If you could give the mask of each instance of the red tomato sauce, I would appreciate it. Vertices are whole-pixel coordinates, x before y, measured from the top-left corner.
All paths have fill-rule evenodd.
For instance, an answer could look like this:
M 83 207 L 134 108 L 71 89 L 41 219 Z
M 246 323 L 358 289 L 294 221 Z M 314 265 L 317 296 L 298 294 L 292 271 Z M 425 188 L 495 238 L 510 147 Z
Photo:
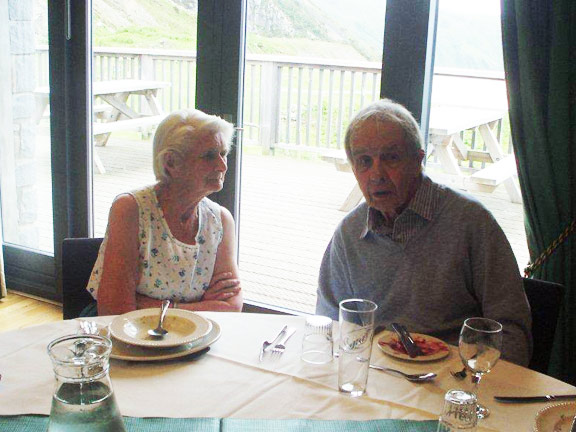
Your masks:
M 439 341 L 431 340 L 426 340 L 425 338 L 418 336 L 413 336 L 413 339 L 416 344 L 421 350 L 424 356 L 434 355 L 439 352 L 448 351 L 448 346 L 444 343 Z M 382 346 L 387 346 L 396 352 L 402 354 L 409 355 L 408 354 L 401 342 L 397 338 L 393 338 L 389 341 L 385 341 L 379 340 L 378 343 Z

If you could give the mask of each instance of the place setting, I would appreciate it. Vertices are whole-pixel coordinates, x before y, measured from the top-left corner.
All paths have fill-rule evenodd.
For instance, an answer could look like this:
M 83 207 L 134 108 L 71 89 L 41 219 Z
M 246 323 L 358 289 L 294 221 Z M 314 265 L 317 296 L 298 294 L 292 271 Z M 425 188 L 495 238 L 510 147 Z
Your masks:
M 110 338 L 112 342 L 112 348 L 110 358 L 119 360 L 132 361 L 158 361 L 174 359 L 197 353 L 206 349 L 220 338 L 221 329 L 217 322 L 187 310 L 170 308 L 171 300 L 165 300 L 160 308 L 140 309 L 115 317 L 109 326 L 105 327 L 89 321 L 82 321 L 80 331 L 87 334 L 91 331 Z
M 432 381 L 438 376 L 434 373 L 427 371 L 410 373 L 378 364 L 371 358 L 373 339 L 384 354 L 397 359 L 420 362 L 429 355 L 433 354 L 427 347 L 428 340 L 421 334 L 415 340 L 415 334 L 411 335 L 405 327 L 398 323 L 392 323 L 391 327 L 395 332 L 386 331 L 384 326 L 374 327 L 375 313 L 377 305 L 369 300 L 359 299 L 348 299 L 340 302 L 339 307 L 339 336 L 338 351 L 336 355 L 338 359 L 338 387 L 339 391 L 352 397 L 362 396 L 366 392 L 369 369 L 380 371 L 406 380 L 415 384 L 426 383 Z M 439 341 L 442 345 L 448 347 L 443 342 Z M 443 354 L 434 358 L 442 358 Z
M 386 330 L 381 331 L 377 336 L 377 344 L 381 351 L 387 355 L 400 360 L 416 362 L 428 362 L 443 359 L 451 353 L 448 344 L 437 338 L 428 335 L 417 333 L 410 333 L 404 325 L 397 323 L 391 323 L 391 327 L 394 331 Z
M 414 363 L 414 365 L 441 360 L 446 358 L 450 354 L 450 349 L 448 345 L 440 339 L 427 335 L 419 333 L 411 333 L 404 325 L 394 322 L 387 326 L 381 326 L 377 327 L 374 336 L 376 344 L 380 351 L 389 357 L 395 360 L 399 360 L 403 363 Z M 437 377 L 436 373 L 424 370 L 414 373 L 410 373 L 387 367 L 375 364 L 369 364 L 370 368 L 403 378 L 414 383 L 424 383 L 432 381 Z

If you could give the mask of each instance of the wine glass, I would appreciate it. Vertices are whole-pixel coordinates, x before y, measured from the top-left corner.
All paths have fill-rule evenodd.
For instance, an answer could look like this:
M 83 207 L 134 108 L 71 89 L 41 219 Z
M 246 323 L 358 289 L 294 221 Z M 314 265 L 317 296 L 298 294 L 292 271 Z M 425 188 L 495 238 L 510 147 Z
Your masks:
M 502 338 L 502 325 L 493 319 L 475 317 L 466 319 L 461 330 L 459 340 L 459 354 L 464 365 L 472 374 L 473 392 L 477 397 L 479 384 L 483 376 L 490 372 L 499 359 L 501 354 Z M 481 419 L 488 417 L 489 413 L 488 409 L 482 405 L 478 404 L 477 411 L 478 418 Z

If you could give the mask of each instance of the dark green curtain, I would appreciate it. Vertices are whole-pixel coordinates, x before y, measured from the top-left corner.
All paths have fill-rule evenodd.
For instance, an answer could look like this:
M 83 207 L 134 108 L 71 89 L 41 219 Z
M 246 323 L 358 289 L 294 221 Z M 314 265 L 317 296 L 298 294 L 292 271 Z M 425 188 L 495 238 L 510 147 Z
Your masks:
M 525 211 L 525 223 L 532 262 L 567 227 L 576 216 L 576 0 L 501 0 L 503 45 L 511 127 Z M 572 234 L 533 276 L 562 284 L 566 287 L 566 297 L 559 321 L 549 374 L 576 385 L 576 234 Z

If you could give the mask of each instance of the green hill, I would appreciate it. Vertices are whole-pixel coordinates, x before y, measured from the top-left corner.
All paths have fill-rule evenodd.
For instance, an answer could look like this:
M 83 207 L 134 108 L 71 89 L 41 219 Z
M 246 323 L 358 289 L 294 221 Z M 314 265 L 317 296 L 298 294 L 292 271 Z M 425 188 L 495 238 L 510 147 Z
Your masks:
M 248 0 L 247 49 L 249 53 L 271 54 L 336 59 L 350 61 L 381 61 L 385 1 L 378 0 Z M 112 46 L 196 50 L 197 0 L 93 0 L 93 34 L 94 46 Z M 444 8 L 439 15 L 436 57 L 436 66 L 465 69 L 481 69 L 502 70 L 502 53 L 499 17 L 465 12 Z M 39 30 L 46 17 L 37 19 Z M 40 5 L 43 0 L 36 0 Z
M 196 50 L 196 40 L 197 14 L 181 5 L 170 0 L 93 0 L 93 40 L 94 46 L 113 46 Z

